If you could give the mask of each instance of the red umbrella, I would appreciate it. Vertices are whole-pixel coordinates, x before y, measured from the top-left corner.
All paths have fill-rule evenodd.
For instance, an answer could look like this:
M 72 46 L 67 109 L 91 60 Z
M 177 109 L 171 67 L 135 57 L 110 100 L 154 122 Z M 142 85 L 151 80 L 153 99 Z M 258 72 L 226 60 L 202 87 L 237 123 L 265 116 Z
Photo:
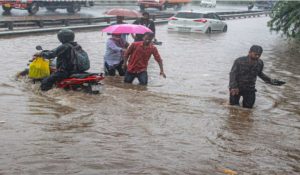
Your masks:
M 139 17 L 143 16 L 137 11 L 135 10 L 125 9 L 119 8 L 115 8 L 110 10 L 109 10 L 104 13 L 104 14 L 109 15 L 119 16 L 130 17 Z

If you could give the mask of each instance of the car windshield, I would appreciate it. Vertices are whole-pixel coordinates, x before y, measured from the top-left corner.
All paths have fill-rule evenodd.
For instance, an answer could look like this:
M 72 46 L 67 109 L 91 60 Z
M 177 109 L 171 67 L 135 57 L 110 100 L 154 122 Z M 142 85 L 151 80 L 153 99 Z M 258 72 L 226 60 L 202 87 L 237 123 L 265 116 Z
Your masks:
M 176 14 L 175 17 L 180 18 L 195 19 L 202 18 L 203 16 L 203 14 L 202 13 L 198 13 L 184 12 L 180 12 Z

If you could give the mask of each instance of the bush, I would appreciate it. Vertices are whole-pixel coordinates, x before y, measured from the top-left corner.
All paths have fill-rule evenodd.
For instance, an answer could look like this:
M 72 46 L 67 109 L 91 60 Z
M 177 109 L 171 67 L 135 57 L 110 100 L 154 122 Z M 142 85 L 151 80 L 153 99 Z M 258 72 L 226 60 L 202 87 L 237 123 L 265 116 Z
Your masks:
M 283 1 L 281 0 L 276 3 L 272 10 L 271 17 L 271 19 L 268 24 L 271 30 L 279 32 L 280 31 L 289 38 L 295 38 L 300 39 L 300 2 L 298 1 Z

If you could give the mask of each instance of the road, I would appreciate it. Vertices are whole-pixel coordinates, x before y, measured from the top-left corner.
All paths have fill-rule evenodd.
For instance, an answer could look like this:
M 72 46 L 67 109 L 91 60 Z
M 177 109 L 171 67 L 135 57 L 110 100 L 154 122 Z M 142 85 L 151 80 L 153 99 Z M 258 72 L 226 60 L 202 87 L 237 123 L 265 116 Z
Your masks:
M 107 10 L 111 8 L 127 8 L 132 9 L 139 10 L 139 6 L 124 6 L 126 7 L 118 6 L 93 6 L 95 7 L 86 8 L 82 8 L 82 10 L 75 16 L 79 16 L 88 17 L 86 16 L 100 17 L 104 15 L 103 13 Z M 182 10 L 191 10 L 198 11 L 196 10 L 205 11 L 231 11 L 242 10 L 246 10 L 247 8 L 243 6 L 235 6 L 223 5 L 219 5 L 215 8 L 203 8 L 199 6 L 186 5 L 188 6 L 184 6 Z M 40 10 L 35 16 L 41 17 L 42 16 L 69 16 L 71 15 L 66 12 L 67 11 L 62 9 L 55 11 L 57 12 L 50 12 L 44 9 L 40 9 Z M 28 16 L 28 14 L 26 10 L 13 9 L 10 17 L 21 17 Z M 149 9 L 146 11 L 153 12 L 158 12 L 158 10 L 154 9 Z M 169 9 L 166 11 L 174 12 L 174 10 L 173 9 Z M 0 11 L 1 15 L 3 13 L 2 8 Z M 0 19 L 6 17 L 4 16 L 0 16 Z

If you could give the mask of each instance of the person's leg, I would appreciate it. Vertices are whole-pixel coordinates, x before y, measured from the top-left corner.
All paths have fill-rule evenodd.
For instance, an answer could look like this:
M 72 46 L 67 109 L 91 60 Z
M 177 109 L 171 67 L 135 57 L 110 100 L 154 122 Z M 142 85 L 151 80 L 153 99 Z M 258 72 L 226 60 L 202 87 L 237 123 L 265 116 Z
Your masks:
M 134 79 L 136 76 L 136 75 L 132 73 L 127 72 L 125 73 L 124 82 L 127 83 L 132 83 Z
M 57 71 L 59 72 L 56 72 L 52 74 L 48 77 L 42 80 L 41 85 L 41 87 L 40 85 L 42 91 L 46 91 L 50 90 L 57 81 L 60 81 L 64 79 L 69 77 L 69 73 L 61 71 Z
M 117 67 L 116 68 L 116 69 L 118 72 L 120 76 L 124 76 L 125 74 L 125 72 L 122 66 L 123 65 L 123 61 L 121 61 Z
M 238 95 L 230 95 L 230 105 L 234 105 L 239 106 L 240 105 L 239 102 L 240 98 L 240 94 Z
M 115 76 L 115 69 L 110 66 L 105 62 L 105 75 L 110 76 Z
M 252 108 L 255 102 L 256 94 L 255 96 L 255 91 L 246 91 L 243 95 L 243 107 L 248 108 Z
M 148 83 L 148 78 L 147 71 L 143 71 L 145 72 L 142 72 L 137 75 L 140 85 L 147 85 Z

